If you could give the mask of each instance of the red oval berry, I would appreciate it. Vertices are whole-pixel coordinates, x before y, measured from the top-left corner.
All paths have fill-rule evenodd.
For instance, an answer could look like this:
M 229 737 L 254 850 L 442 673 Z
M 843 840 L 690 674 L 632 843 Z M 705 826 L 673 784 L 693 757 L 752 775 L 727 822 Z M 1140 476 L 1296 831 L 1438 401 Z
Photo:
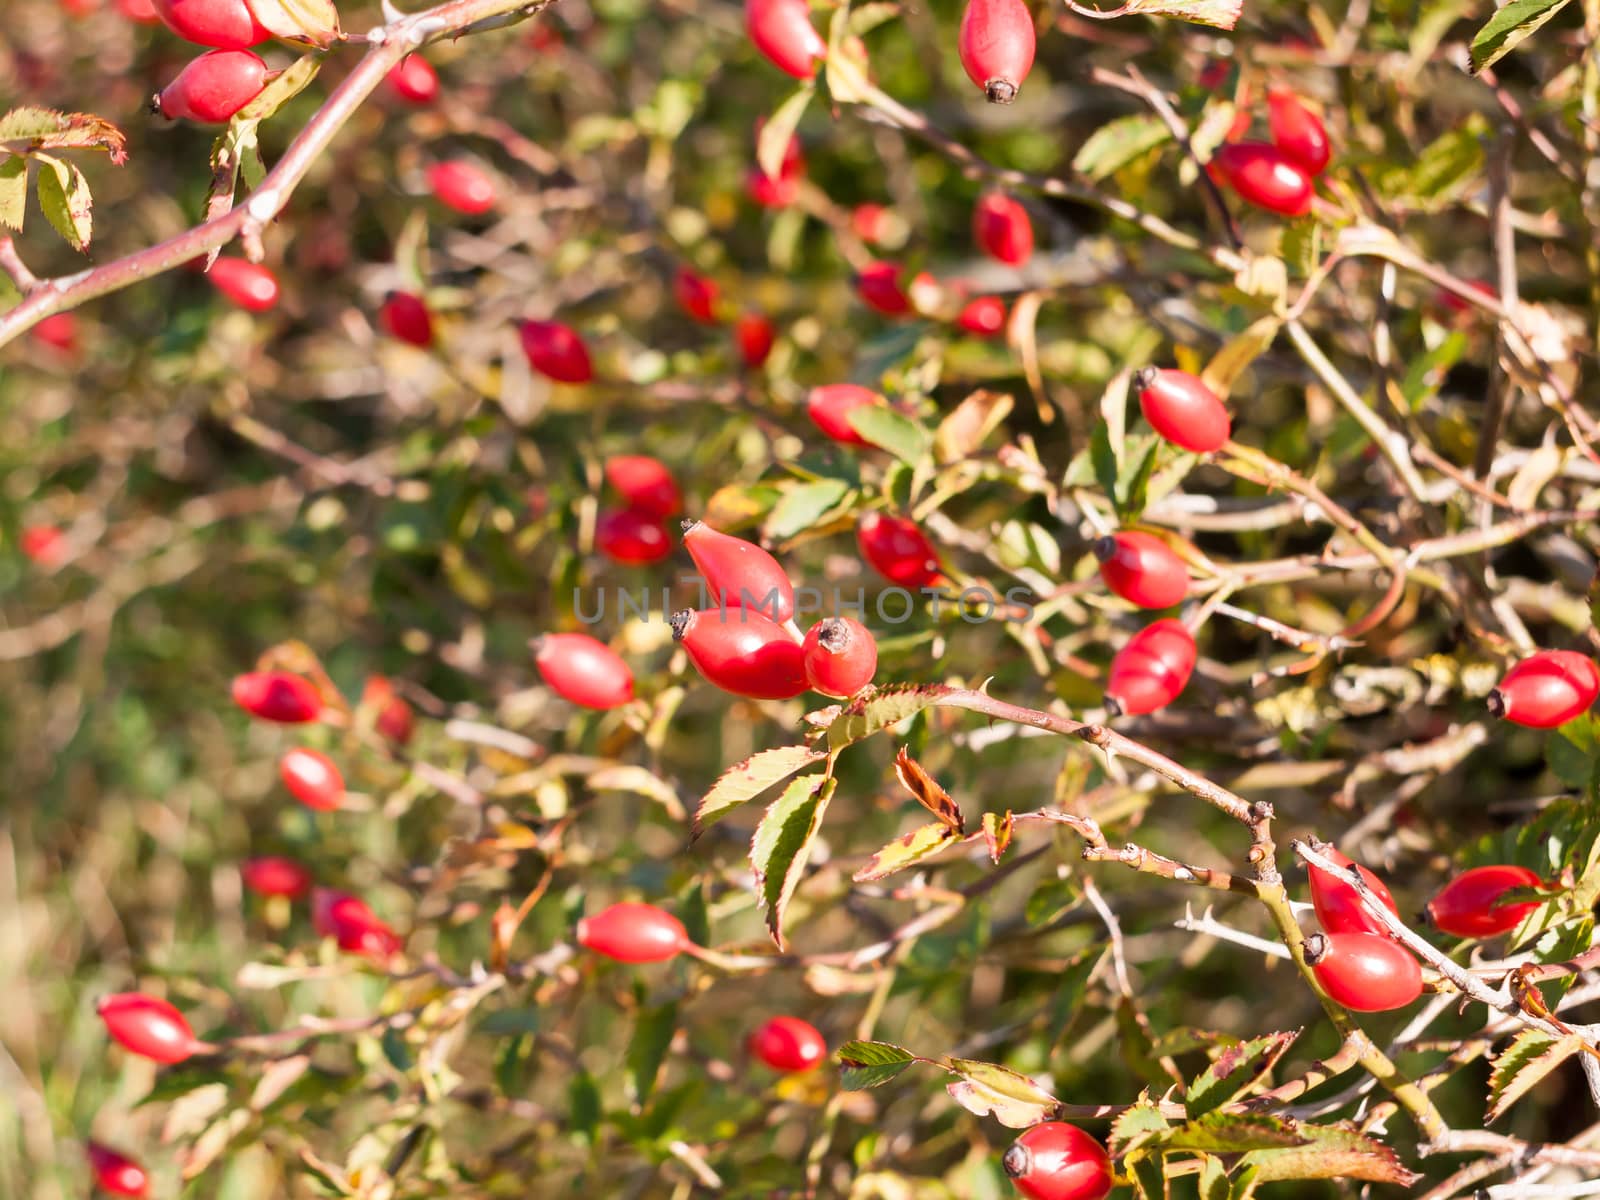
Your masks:
M 1187 567 L 1167 543 L 1154 535 L 1138 531 L 1124 531 L 1097 541 L 1093 550 L 1100 563 L 1100 575 L 1112 592 L 1142 608 L 1165 608 L 1179 603 L 1187 592 L 1189 581 Z
M 876 262 L 860 270 L 855 282 L 857 295 L 867 306 L 884 315 L 896 317 L 910 315 L 913 311 L 911 300 L 899 280 L 901 269 L 898 264 L 891 262 Z
M 382 675 L 371 675 L 365 680 L 361 700 L 361 707 L 377 710 L 373 727 L 382 736 L 395 743 L 402 745 L 409 743 L 414 731 L 414 714 L 409 703 L 395 693 L 391 682 Z
M 805 162 L 799 139 L 791 135 L 777 177 L 770 176 L 763 172 L 759 164 L 752 165 L 747 176 L 747 192 L 756 203 L 766 208 L 784 208 L 794 203 L 798 196 L 800 182 L 805 173 Z M 764 123 L 758 121 L 757 137 Z
M 1275 146 L 1261 142 L 1244 141 L 1226 144 L 1219 148 L 1212 160 L 1215 173 L 1243 199 L 1256 206 L 1282 215 L 1300 216 L 1310 212 L 1314 192 L 1311 177 L 1301 165 Z
M 1309 868 L 1309 881 L 1312 900 L 1321 927 L 1327 933 L 1374 933 L 1387 937 L 1391 936 L 1387 928 L 1362 905 L 1359 893 L 1352 884 L 1314 865 Z M 1393 914 L 1399 915 L 1398 907 L 1387 887 L 1377 875 L 1367 868 L 1356 864 L 1344 854 L 1331 846 L 1324 849 L 1324 856 L 1343 867 L 1355 866 L 1368 887 Z
M 1515 889 L 1539 886 L 1541 879 L 1536 873 L 1526 868 L 1508 864 L 1497 864 L 1470 869 L 1453 878 L 1427 905 L 1428 916 L 1435 927 L 1446 933 L 1468 938 L 1483 938 L 1509 932 L 1540 906 L 1539 900 L 1499 904 L 1501 896 Z
M 851 213 L 851 227 L 857 237 L 870 245 L 878 244 L 887 238 L 890 212 L 885 206 L 873 203 L 863 203 L 855 207 Z
M 1563 724 L 1587 711 L 1600 693 L 1600 670 L 1591 658 L 1573 651 L 1555 650 L 1539 652 L 1513 666 L 1490 694 L 1488 704 L 1492 714 L 1517 724 L 1537 728 L 1549 728 Z
M 19 548 L 28 559 L 43 566 L 54 566 L 65 558 L 67 551 L 66 537 L 58 527 L 51 525 L 29 525 L 19 532 Z
M 805 0 L 745 0 L 745 19 L 748 36 L 759 51 L 781 70 L 797 79 L 809 79 L 814 76 L 817 62 L 826 57 L 828 47 L 811 23 L 809 7 Z
M 312 873 L 304 865 L 290 858 L 278 856 L 265 856 L 248 860 L 241 865 L 240 872 L 245 886 L 260 895 L 297 898 L 309 892 L 312 882 Z
M 815 425 L 830 438 L 842 444 L 863 446 L 870 445 L 855 429 L 850 422 L 850 414 L 860 408 L 886 405 L 882 396 L 868 388 L 848 383 L 817 386 L 810 391 L 807 401 L 808 414 Z
M 1198 377 L 1180 370 L 1146 368 L 1138 377 L 1141 410 L 1152 428 L 1164 439 L 1184 449 L 1197 453 L 1208 453 L 1221 447 L 1231 434 L 1231 424 L 1226 409 L 1212 390 Z
M 620 509 L 602 513 L 596 520 L 595 543 L 599 551 L 616 562 L 631 565 L 643 565 L 659 561 L 669 555 L 672 547 L 668 532 L 659 518 L 633 509 Z
M 137 1161 L 102 1144 L 90 1141 L 86 1146 L 86 1155 L 98 1188 L 113 1195 L 138 1198 L 148 1195 L 149 1178 L 146 1171 Z
M 242 49 L 212 50 L 194 59 L 156 96 L 156 104 L 162 114 L 170 119 L 185 119 L 203 123 L 222 123 L 227 121 L 261 92 L 266 82 L 266 65 L 257 55 Z
M 426 177 L 431 194 L 445 206 L 466 215 L 475 216 L 488 212 L 496 205 L 497 193 L 495 181 L 483 168 L 468 160 L 459 159 L 435 163 L 427 168 Z
M 155 15 L 179 36 L 192 43 L 228 50 L 242 50 L 270 39 L 272 33 L 258 22 L 247 0 L 152 0 Z
M 850 618 L 831 618 L 815 623 L 803 641 L 804 669 L 810 686 L 823 694 L 840 698 L 853 696 L 872 680 L 877 664 L 877 647 L 872 633 L 862 624 Z
M 797 1017 L 779 1016 L 770 1020 L 749 1036 L 747 1046 L 749 1052 L 767 1066 L 781 1072 L 803 1072 L 811 1069 L 820 1063 L 826 1054 L 826 1043 L 821 1033 L 809 1023 Z
M 110 1036 L 133 1053 L 166 1064 L 182 1062 L 198 1051 L 197 1040 L 188 1022 L 176 1008 L 165 1000 L 142 993 L 121 993 L 107 996 L 98 1003 L 97 1012 L 105 1024 Z
M 321 695 L 311 681 L 284 671 L 249 672 L 235 677 L 231 687 L 232 698 L 237 705 L 259 719 L 288 724 L 306 723 L 319 719 L 323 705 Z
M 658 907 L 643 903 L 625 902 L 612 905 L 596 914 L 579 919 L 576 929 L 576 939 L 581 946 L 623 963 L 638 964 L 665 961 L 675 957 L 691 944 L 685 927 L 675 916 Z
M 1273 144 L 1313 176 L 1320 174 L 1329 163 L 1331 152 L 1328 136 L 1321 118 L 1290 92 L 1272 88 L 1268 93 L 1270 131 Z
M 1422 992 L 1422 976 L 1417 960 L 1400 944 L 1386 936 L 1356 932 L 1325 934 L 1326 952 L 1314 965 L 1313 970 L 1319 984 L 1332 999 L 1352 1011 L 1377 1012 L 1401 1008 L 1415 1001 Z
M 334 938 L 341 950 L 362 955 L 380 965 L 386 964 L 402 947 L 397 934 L 371 910 L 365 902 L 352 895 L 331 889 L 318 888 L 313 892 L 312 911 L 313 926 L 320 936 Z
M 1003 333 L 1007 320 L 1007 310 L 1004 302 L 996 296 L 982 296 L 973 299 L 964 306 L 957 318 L 957 324 L 963 329 L 978 336 L 991 337 Z
M 592 365 L 588 351 L 582 339 L 570 326 L 554 321 L 531 320 L 523 323 L 520 329 L 520 338 L 524 352 L 533 368 L 550 379 L 563 383 L 578 384 L 589 382 L 593 377 Z
M 401 99 L 413 105 L 422 106 L 431 104 L 437 97 L 440 85 L 437 73 L 430 63 L 419 54 L 410 54 L 394 66 L 387 75 L 386 82 L 391 92 Z
M 379 315 L 380 324 L 386 332 L 397 339 L 422 348 L 430 347 L 434 339 L 431 315 L 426 304 L 420 296 L 410 292 L 396 291 L 389 294 L 382 305 Z
M 1193 670 L 1197 652 L 1193 635 L 1181 621 L 1164 617 L 1136 633 L 1114 657 L 1109 670 L 1105 694 L 1107 707 L 1114 710 L 1113 715 L 1139 715 L 1155 711 L 1174 701 L 1185 687 Z
M 958 37 L 959 57 L 968 77 L 980 88 L 990 103 L 1009 104 L 1014 100 L 1033 63 L 1036 46 L 1036 37 L 1032 16 L 1023 0 L 968 0 L 961 22 Z
M 233 257 L 219 257 L 207 273 L 207 277 L 216 290 L 237 306 L 251 312 L 264 312 L 273 308 L 279 299 L 280 289 L 275 275 L 264 265 Z
M 66 354 L 75 354 L 79 348 L 77 316 L 69 311 L 50 315 L 40 320 L 30 331 L 32 337 L 38 341 Z
M 793 587 L 782 566 L 770 553 L 754 543 L 720 532 L 701 522 L 695 522 L 685 531 L 684 544 L 704 581 L 713 606 L 751 609 L 779 624 L 793 617 L 795 607 Z
M 535 664 L 546 683 L 556 692 L 571 703 L 596 710 L 609 710 L 628 703 L 634 698 L 634 678 L 626 662 L 605 644 L 587 634 L 577 633 L 556 633 L 539 638 L 535 647 Z
M 1108 1154 L 1097 1140 L 1079 1128 L 1062 1122 L 1047 1122 L 1028 1129 L 1007 1150 L 1002 1160 L 1003 1168 L 1019 1193 L 1030 1200 L 1102 1200 L 1111 1190 L 1112 1178 Z
M 669 469 L 657 459 L 643 455 L 619 455 L 607 460 L 604 467 L 605 479 L 633 510 L 659 518 L 670 517 L 681 510 L 682 502 L 678 487 Z
M 309 808 L 319 811 L 333 811 L 341 808 L 345 794 L 345 785 L 341 772 L 328 756 L 314 749 L 299 747 L 286 752 L 280 760 L 279 771 L 284 784 L 293 796 Z
M 860 519 L 857 530 L 858 548 L 867 562 L 890 582 L 902 587 L 915 589 L 934 585 L 942 579 L 938 555 L 933 545 L 919 527 L 909 519 L 871 511 Z
M 701 324 L 717 324 L 717 317 L 715 311 L 719 289 L 714 281 L 687 268 L 680 267 L 675 274 L 673 282 L 673 292 L 676 301 L 688 316 Z
M 759 699 L 784 699 L 799 695 L 807 688 L 803 649 L 784 628 L 752 609 L 716 608 L 697 612 L 684 610 L 671 618 L 675 639 L 681 643 L 693 664 L 706 681 L 732 694 Z
M 763 366 L 775 343 L 776 332 L 770 320 L 760 313 L 744 313 L 738 319 L 735 326 L 735 338 L 741 359 L 747 368 L 754 370 Z
M 1015 199 L 1001 192 L 989 192 L 981 196 L 974 210 L 973 223 L 974 240 L 990 256 L 1003 263 L 1019 266 L 1027 262 L 1034 250 L 1034 232 L 1026 209 Z

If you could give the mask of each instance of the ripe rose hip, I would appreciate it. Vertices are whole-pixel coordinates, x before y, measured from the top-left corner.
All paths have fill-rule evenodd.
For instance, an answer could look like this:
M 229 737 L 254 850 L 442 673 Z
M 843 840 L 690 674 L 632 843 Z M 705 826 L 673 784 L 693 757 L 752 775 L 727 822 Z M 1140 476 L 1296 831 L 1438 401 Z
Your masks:
M 28 559 L 43 566 L 52 566 L 62 561 L 68 551 L 65 535 L 58 527 L 51 525 L 29 525 L 19 532 L 19 549 Z
M 154 13 L 177 35 L 192 43 L 227 50 L 244 50 L 271 38 L 271 32 L 259 23 L 246 0 L 153 0 Z
M 544 680 L 552 689 L 569 702 L 592 709 L 607 710 L 627 704 L 634 698 L 634 680 L 631 670 L 620 656 L 599 640 L 583 633 L 556 633 L 537 638 L 534 649 L 535 664 Z
M 865 407 L 883 406 L 887 403 L 880 394 L 856 384 L 842 383 L 814 387 L 807 396 L 807 412 L 814 424 L 828 437 L 841 444 L 862 446 L 871 445 L 852 426 L 849 419 L 852 412 Z
M 403 59 L 391 69 L 386 79 L 390 91 L 402 100 L 417 106 L 428 106 L 436 99 L 439 91 L 439 80 L 435 70 L 428 61 L 419 54 L 414 53 Z
M 324 708 L 321 696 L 314 684 L 302 677 L 281 671 L 245 673 L 234 678 L 231 688 L 232 698 L 237 705 L 259 719 L 288 724 L 306 723 L 317 720 Z
M 86 1147 L 86 1155 L 98 1187 L 103 1191 L 114 1195 L 128 1197 L 143 1197 L 147 1195 L 149 1182 L 147 1173 L 137 1161 L 99 1143 L 90 1141 Z
M 75 354 L 79 347 L 77 318 L 74 313 L 64 312 L 50 315 L 40 320 L 30 332 L 34 339 L 66 354 Z
M 1385 926 L 1362 906 L 1359 894 L 1353 885 L 1334 874 L 1313 865 L 1309 869 L 1309 881 L 1312 900 L 1321 927 L 1327 933 L 1372 933 L 1387 937 L 1391 936 Z M 1372 892 L 1394 915 L 1399 916 L 1398 907 L 1387 887 L 1377 875 L 1364 866 L 1358 866 L 1359 874 Z M 1336 848 L 1319 846 L 1325 857 L 1346 868 L 1356 864 Z
M 996 296 L 981 296 L 971 300 L 962 309 L 957 318 L 958 327 L 978 336 L 993 337 L 1003 332 L 1007 321 L 1007 310 L 1004 302 Z
M 1036 41 L 1033 19 L 1023 0 L 968 0 L 961 22 L 958 37 L 959 58 L 968 76 L 983 92 L 990 103 L 1009 104 L 1014 100 L 1033 63 Z
M 1106 707 L 1115 715 L 1140 715 L 1158 710 L 1176 699 L 1188 683 L 1196 658 L 1196 646 L 1192 633 L 1181 621 L 1165 617 L 1140 630 L 1114 657 L 1109 670 L 1105 694 Z
M 675 300 L 683 311 L 694 321 L 704 324 L 717 324 L 717 317 L 715 311 L 719 290 L 714 281 L 686 267 L 679 267 L 675 273 L 672 286 Z
M 672 553 L 669 534 L 659 518 L 630 508 L 603 512 L 596 520 L 595 543 L 600 552 L 616 562 L 631 565 L 643 565 L 659 561 Z
M 632 902 L 614 904 L 598 913 L 578 920 L 575 937 L 581 946 L 618 961 L 631 964 L 653 963 L 672 959 L 691 944 L 685 927 L 675 916 L 653 905 Z
M 931 542 L 913 520 L 870 511 L 859 520 L 857 531 L 858 547 L 864 559 L 891 583 L 910 589 L 932 586 L 942 579 L 938 555 Z
M 855 283 L 857 295 L 867 306 L 884 315 L 896 317 L 910 315 L 913 311 L 913 306 L 909 297 L 899 281 L 901 266 L 892 262 L 876 262 L 862 269 L 857 276 Z
M 1500 904 L 1500 897 L 1515 889 L 1539 886 L 1541 879 L 1536 873 L 1526 868 L 1508 864 L 1497 864 L 1470 869 L 1453 878 L 1427 905 L 1428 917 L 1436 928 L 1459 937 L 1482 938 L 1509 932 L 1540 906 L 1540 901 L 1523 901 Z
M 1079 1128 L 1062 1122 L 1047 1122 L 1029 1128 L 1008 1148 L 1002 1160 L 1002 1167 L 1019 1193 L 1030 1200 L 1102 1200 L 1111 1190 L 1112 1178 L 1108 1155 L 1099 1142 Z
M 657 459 L 646 455 L 619 455 L 608 459 L 603 467 L 606 480 L 634 511 L 658 518 L 670 517 L 681 510 L 682 502 L 678 487 L 669 469 Z
M 1558 726 L 1586 712 L 1600 693 L 1600 670 L 1591 658 L 1573 651 L 1551 650 L 1537 653 L 1513 666 L 1489 695 L 1488 706 L 1491 714 L 1523 726 L 1546 728 Z
M 433 331 L 431 315 L 426 304 L 420 296 L 410 292 L 394 291 L 387 296 L 380 310 L 379 321 L 384 330 L 397 339 L 421 348 L 430 347 L 433 341 Z
M 829 618 L 814 624 L 805 637 L 803 647 L 805 674 L 812 688 L 826 695 L 843 698 L 853 696 L 872 680 L 877 664 L 877 649 L 874 637 L 865 626 L 850 618 Z
M 826 1043 L 820 1032 L 808 1022 L 796 1017 L 780 1016 L 771 1019 L 749 1036 L 747 1046 L 750 1053 L 773 1070 L 790 1073 L 808 1071 L 820 1063 L 826 1054 Z
M 1321 118 L 1292 93 L 1277 88 L 1268 92 L 1270 130 L 1273 144 L 1313 176 L 1320 174 L 1328 164 L 1331 152 L 1328 136 Z
M 426 176 L 429 188 L 434 197 L 447 207 L 466 215 L 480 215 L 495 207 L 497 190 L 494 180 L 483 168 L 468 160 L 459 159 L 435 163 L 427 169 Z
M 168 119 L 186 119 L 202 123 L 225 123 L 261 92 L 266 83 L 267 68 L 257 55 L 243 49 L 212 50 L 191 61 L 156 97 L 155 106 Z
M 309 892 L 312 882 L 312 873 L 304 865 L 290 858 L 278 856 L 264 856 L 245 861 L 239 869 L 245 886 L 260 895 L 297 898 Z
M 313 927 L 321 937 L 334 938 L 342 951 L 359 954 L 380 965 L 386 964 L 401 948 L 400 939 L 388 925 L 375 915 L 367 904 L 355 896 L 331 889 L 317 888 L 313 892 L 312 911 Z
M 1314 958 L 1313 971 L 1321 987 L 1336 1002 L 1353 1011 L 1378 1012 L 1404 1007 L 1417 999 L 1422 989 L 1422 976 L 1417 960 L 1400 944 L 1386 936 L 1360 932 L 1317 935 L 1308 940 L 1308 961 Z M 1315 956 L 1316 949 L 1324 950 L 1320 957 Z
M 693 664 L 706 681 L 732 694 L 759 699 L 784 699 L 799 695 L 807 688 L 803 649 L 784 628 L 754 610 L 716 607 L 698 612 L 688 610 L 674 614 L 671 620 L 675 639 L 681 643 Z
M 1199 378 L 1186 372 L 1172 369 L 1146 368 L 1136 377 L 1141 409 L 1146 419 L 1160 436 L 1179 447 L 1197 453 L 1208 453 L 1221 447 L 1231 434 L 1231 424 L 1226 409 L 1212 390 Z
M 314 749 L 299 747 L 286 752 L 280 760 L 279 771 L 284 784 L 293 796 L 309 808 L 319 811 L 333 811 L 341 808 L 345 795 L 345 785 L 341 772 L 328 756 Z
M 233 257 L 219 257 L 208 272 L 207 277 L 215 289 L 237 306 L 251 312 L 265 312 L 276 306 L 279 296 L 279 284 L 274 274 L 264 265 Z
M 195 1035 L 183 1015 L 167 1001 L 142 993 L 120 993 L 104 997 L 97 1006 L 97 1011 L 112 1038 L 134 1053 L 157 1062 L 169 1064 L 184 1061 L 199 1050 Z
M 779 624 L 792 619 L 795 607 L 793 587 L 782 566 L 769 552 L 752 542 L 719 532 L 701 521 L 689 525 L 684 534 L 684 544 L 705 583 L 713 607 L 748 608 Z
M 974 210 L 973 225 L 974 240 L 990 256 L 1003 263 L 1019 266 L 1027 262 L 1034 250 L 1034 234 L 1030 219 L 1024 207 L 1015 199 L 1000 192 L 987 192 L 980 198 Z
M 738 319 L 735 326 L 735 338 L 742 361 L 747 368 L 754 370 L 764 365 L 774 345 L 776 334 L 771 321 L 760 313 L 744 313 Z
M 524 352 L 533 368 L 556 382 L 578 384 L 589 382 L 593 377 L 592 365 L 588 351 L 580 336 L 569 326 L 555 321 L 529 320 L 520 326 L 520 337 Z
M 1219 148 L 1211 161 L 1215 173 L 1243 199 L 1260 208 L 1283 215 L 1302 216 L 1310 211 L 1314 192 L 1311 177 L 1302 166 L 1274 145 L 1253 141 L 1227 143 Z
M 414 731 L 414 715 L 409 702 L 395 694 L 391 681 L 380 675 L 371 675 L 365 680 L 361 702 L 361 706 L 377 710 L 373 728 L 382 736 L 400 746 L 409 743 Z
M 811 23 L 809 7 L 805 0 L 745 0 L 746 31 L 755 47 L 778 68 L 795 78 L 804 80 L 814 77 L 817 62 L 826 57 L 828 47 Z
M 1099 539 L 1094 546 L 1095 556 L 1099 559 L 1101 577 L 1113 593 L 1142 608 L 1165 608 L 1179 603 L 1187 592 L 1189 581 L 1187 567 L 1168 544 L 1154 535 L 1138 531 L 1124 531 Z

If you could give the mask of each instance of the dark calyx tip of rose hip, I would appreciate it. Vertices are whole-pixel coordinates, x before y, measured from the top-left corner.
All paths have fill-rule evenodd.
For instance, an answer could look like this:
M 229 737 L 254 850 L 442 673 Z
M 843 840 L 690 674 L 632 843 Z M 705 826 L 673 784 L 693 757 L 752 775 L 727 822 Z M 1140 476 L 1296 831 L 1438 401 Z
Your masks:
M 1002 1159 L 1002 1166 L 1009 1178 L 1015 1179 L 1020 1178 L 1030 1173 L 1033 1167 L 1033 1157 L 1030 1148 L 1020 1143 L 1013 1143 L 1007 1150 Z
M 1328 940 L 1322 933 L 1313 933 L 1305 938 L 1303 953 L 1306 964 L 1314 966 L 1326 956 L 1330 948 Z
M 146 105 L 147 110 L 152 114 L 165 116 L 160 92 L 151 95 Z
M 1141 391 L 1147 390 L 1155 384 L 1159 374 L 1159 368 L 1152 366 L 1146 366 L 1135 373 L 1133 380 L 1134 386 Z
M 818 641 L 822 648 L 833 654 L 845 653 L 852 641 L 850 627 L 843 621 L 837 618 L 829 618 L 819 623 Z
M 669 624 L 673 630 L 674 641 L 680 641 L 686 636 L 687 630 L 695 616 L 694 611 L 686 609 L 673 614 L 669 618 Z
M 1019 89 L 1017 84 L 1009 80 L 1001 78 L 987 80 L 984 87 L 986 99 L 991 103 L 1006 105 L 1011 103 L 1015 100 Z
M 1102 563 L 1110 560 L 1116 554 L 1116 540 L 1110 536 L 1100 537 L 1095 541 L 1092 548 L 1095 556 Z
M 1106 694 L 1103 701 L 1103 704 L 1108 717 L 1115 719 L 1124 715 L 1124 709 L 1120 701 L 1114 696 L 1110 694 Z
M 1490 692 L 1487 699 L 1487 706 L 1491 715 L 1496 718 L 1502 718 L 1506 716 L 1509 708 L 1503 693 L 1497 688 Z
M 699 520 L 691 518 L 683 518 L 680 522 L 680 528 L 685 535 L 693 531 L 695 527 L 701 523 Z
M 547 643 L 547 638 L 543 635 L 539 635 L 529 639 L 528 645 L 531 652 L 536 659 L 538 657 Z

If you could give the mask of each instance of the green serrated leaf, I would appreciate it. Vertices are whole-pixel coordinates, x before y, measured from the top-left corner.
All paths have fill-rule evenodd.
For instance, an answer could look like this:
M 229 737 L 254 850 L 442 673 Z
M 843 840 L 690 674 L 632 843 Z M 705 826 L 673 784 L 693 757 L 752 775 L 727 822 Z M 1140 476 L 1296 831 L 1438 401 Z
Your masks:
M 908 868 L 938 853 L 958 838 L 956 832 L 940 821 L 922 826 L 894 840 L 875 853 L 852 877 L 857 882 L 866 882 L 883 878 L 897 871 Z
M 841 1067 L 841 1086 L 846 1090 L 859 1090 L 878 1086 L 896 1077 L 904 1068 L 918 1059 L 910 1051 L 890 1043 L 871 1041 L 850 1041 L 838 1048 L 835 1056 Z
M 762 173 L 772 179 L 780 177 L 790 143 L 808 105 L 815 94 L 815 86 L 807 83 L 784 100 L 763 125 L 757 141 L 757 164 Z
M 1112 1123 L 1108 1147 L 1112 1156 L 1119 1158 L 1132 1154 L 1153 1143 L 1159 1144 L 1169 1130 L 1169 1124 L 1147 1092 L 1143 1092 L 1133 1105 L 1117 1116 Z
M 113 162 L 120 165 L 127 159 L 125 135 L 116 126 L 93 114 L 64 112 L 35 106 L 22 106 L 0 116 L 0 142 L 26 143 L 29 150 L 97 149 L 108 152 Z
M 1350 1129 L 1294 1123 L 1295 1132 L 1305 1138 L 1305 1144 L 1299 1147 L 1254 1152 L 1245 1156 L 1241 1163 L 1255 1169 L 1254 1184 L 1288 1180 L 1344 1178 L 1409 1186 L 1421 1177 L 1406 1167 L 1390 1147 Z
M 788 746 L 763 751 L 727 769 L 701 800 L 694 817 L 695 837 L 735 808 L 753 798 L 805 766 L 822 759 L 824 755 L 805 746 Z
M 849 412 L 848 420 L 853 429 L 868 442 L 889 452 L 909 466 L 916 466 L 926 457 L 931 445 L 931 438 L 927 431 L 908 417 L 882 404 L 860 405 Z
M 820 773 L 794 779 L 768 808 L 752 839 L 749 857 L 769 932 L 780 950 L 786 948 L 781 924 L 788 903 L 804 871 L 813 841 L 834 789 L 835 780 Z
M 33 157 L 40 164 L 36 185 L 37 196 L 42 210 L 53 228 L 76 250 L 85 251 L 92 240 L 92 199 L 87 179 L 75 165 L 39 153 Z
M 1164 122 L 1154 115 L 1137 114 L 1118 118 L 1095 130 L 1079 149 L 1072 162 L 1073 169 L 1092 180 L 1103 180 L 1146 152 L 1172 139 L 1172 134 Z
M 846 705 L 828 728 L 829 751 L 835 754 L 844 748 L 893 725 L 933 705 L 950 692 L 943 684 L 890 686 L 857 699 Z
M 1212 1111 L 1170 1131 L 1161 1141 L 1162 1150 L 1222 1154 L 1240 1154 L 1255 1151 L 1295 1147 L 1306 1144 L 1308 1139 L 1300 1133 L 1296 1122 L 1288 1119 L 1255 1114 L 1241 1114 Z
M 26 209 L 27 185 L 27 159 L 19 156 L 0 158 L 0 225 L 19 231 L 23 228 Z
M 816 525 L 822 516 L 839 505 L 852 490 L 844 480 L 827 478 L 794 484 L 784 489 L 783 495 L 764 523 L 763 530 L 768 537 L 778 540 L 784 540 Z
M 1488 1094 L 1489 1104 L 1485 1117 L 1486 1122 L 1492 1122 L 1509 1110 L 1515 1103 L 1569 1057 L 1582 1050 L 1583 1039 L 1576 1033 L 1555 1037 L 1533 1029 L 1523 1029 L 1494 1059 Z
M 636 1020 L 634 1032 L 626 1054 L 627 1079 L 632 1096 L 641 1106 L 648 1103 L 655 1088 L 660 1069 L 677 1028 L 678 1009 L 675 1002 L 641 1010 Z
M 1498 11 L 1473 37 L 1470 47 L 1470 70 L 1475 73 L 1491 65 L 1519 44 L 1564 8 L 1568 0 L 1513 0 Z
M 1244 1091 L 1263 1073 L 1271 1068 L 1298 1037 L 1299 1031 L 1274 1033 L 1224 1049 L 1187 1087 L 1184 1100 L 1188 1115 L 1192 1119 L 1215 1110 Z
M 990 1116 L 1008 1128 L 1026 1128 L 1046 1120 L 1059 1103 L 1056 1098 L 1022 1074 L 1005 1067 L 973 1060 L 951 1059 L 947 1065 L 951 1072 L 961 1077 L 947 1085 L 947 1092 L 964 1108 L 978 1116 Z

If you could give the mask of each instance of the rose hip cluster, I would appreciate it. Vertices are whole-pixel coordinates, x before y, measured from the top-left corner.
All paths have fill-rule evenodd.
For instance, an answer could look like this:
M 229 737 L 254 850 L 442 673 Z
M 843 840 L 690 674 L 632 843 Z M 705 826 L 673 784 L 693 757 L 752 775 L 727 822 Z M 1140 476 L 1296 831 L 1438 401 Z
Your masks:
M 1214 178 L 1227 185 L 1249 204 L 1281 215 L 1302 216 L 1310 211 L 1314 196 L 1314 179 L 1326 169 L 1331 155 L 1329 138 L 1320 116 L 1301 99 L 1285 89 L 1272 89 L 1268 94 L 1270 141 L 1250 140 L 1229 141 L 1217 150 L 1209 165 Z
M 194 44 L 215 48 L 189 62 L 152 102 L 157 111 L 170 119 L 183 119 L 204 123 L 222 123 L 229 120 L 261 93 L 271 76 L 263 60 L 249 49 L 273 36 L 257 19 L 247 0 L 153 0 L 156 14 L 175 34 Z

